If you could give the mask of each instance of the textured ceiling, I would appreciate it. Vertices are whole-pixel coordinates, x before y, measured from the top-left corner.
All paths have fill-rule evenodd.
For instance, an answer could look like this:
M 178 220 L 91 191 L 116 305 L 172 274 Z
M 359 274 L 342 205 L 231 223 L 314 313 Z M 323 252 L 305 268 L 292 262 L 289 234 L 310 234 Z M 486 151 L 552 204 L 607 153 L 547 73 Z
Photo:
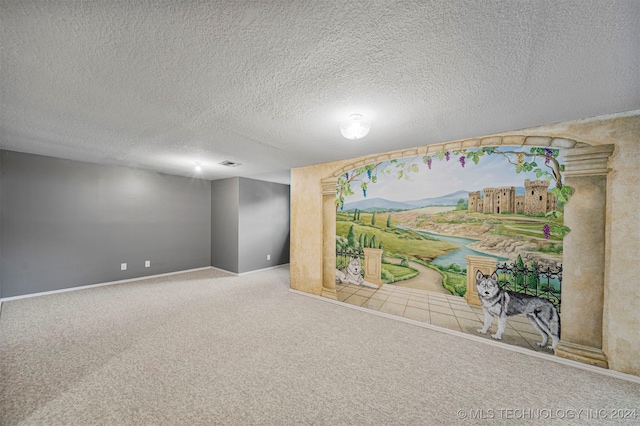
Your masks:
M 640 109 L 640 0 L 461 1 L 455 0 L 249 1 L 128 0 L 120 1 L 0 0 L 0 148 L 111 165 L 135 167 L 194 177 L 194 162 L 202 163 L 201 176 L 210 180 L 237 175 L 284 182 L 291 167 L 631 110 Z M 356 111 L 372 123 L 370 135 L 356 142 L 342 138 L 338 124 Z M 216 164 L 226 159 L 243 164 L 231 169 Z

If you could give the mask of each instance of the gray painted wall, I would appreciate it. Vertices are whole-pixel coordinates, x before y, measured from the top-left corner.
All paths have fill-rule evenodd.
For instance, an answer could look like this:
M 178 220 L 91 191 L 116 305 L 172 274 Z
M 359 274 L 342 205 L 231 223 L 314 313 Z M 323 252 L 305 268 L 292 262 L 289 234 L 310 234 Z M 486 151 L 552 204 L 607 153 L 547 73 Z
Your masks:
M 3 202 L 2 191 L 2 177 L 4 173 L 2 165 L 2 151 L 0 151 L 0 299 L 2 298 L 2 258 L 3 260 L 2 253 L 2 221 L 3 213 L 2 206 Z M 0 301 L 0 309 L 1 311 L 2 302 Z
M 290 186 L 281 184 L 244 178 L 239 178 L 239 263 L 238 272 L 242 273 L 289 263 L 290 194 Z M 270 261 L 266 256 L 270 254 Z
M 0 220 L 0 284 L 2 297 L 7 297 L 209 266 L 211 257 L 211 186 L 209 181 L 169 175 L 149 171 L 111 167 L 0 150 L 1 187 Z M 120 263 L 128 262 L 128 270 L 120 271 Z M 151 260 L 151 268 L 144 268 L 144 260 Z
M 236 273 L 238 273 L 238 220 L 239 198 L 239 177 L 211 181 L 211 266 Z
M 235 273 L 243 273 L 289 263 L 289 242 L 290 190 L 289 185 L 268 182 L 245 178 L 234 177 L 211 182 L 212 191 L 211 256 L 211 265 Z

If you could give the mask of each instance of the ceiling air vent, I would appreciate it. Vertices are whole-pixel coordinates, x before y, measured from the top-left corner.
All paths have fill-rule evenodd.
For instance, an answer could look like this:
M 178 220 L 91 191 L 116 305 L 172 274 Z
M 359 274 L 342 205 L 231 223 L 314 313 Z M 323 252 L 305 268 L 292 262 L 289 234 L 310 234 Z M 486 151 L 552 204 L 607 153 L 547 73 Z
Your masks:
M 236 167 L 241 165 L 241 163 L 238 163 L 227 160 L 226 160 L 219 163 L 218 164 L 229 167 Z

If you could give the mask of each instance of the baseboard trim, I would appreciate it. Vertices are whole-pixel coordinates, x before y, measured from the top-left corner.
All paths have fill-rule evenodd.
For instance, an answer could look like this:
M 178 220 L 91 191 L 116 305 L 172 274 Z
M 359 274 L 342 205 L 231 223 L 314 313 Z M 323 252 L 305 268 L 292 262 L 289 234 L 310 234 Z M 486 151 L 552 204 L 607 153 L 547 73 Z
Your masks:
M 282 267 L 289 266 L 289 263 L 285 263 L 287 264 L 282 264 L 274 266 L 261 269 L 254 270 L 246 272 L 240 273 L 230 271 L 220 268 L 212 266 L 211 268 L 223 272 L 231 274 L 235 276 L 243 276 L 256 273 L 279 268 Z
M 282 267 L 289 266 L 289 263 L 285 263 L 287 264 L 282 264 L 274 266 L 261 269 L 254 270 L 237 274 L 239 276 L 243 276 L 266 271 L 279 268 Z
M 208 269 L 212 269 L 212 267 L 208 266 L 207 267 L 203 267 L 191 269 L 146 276 L 114 281 L 80 286 L 61 289 L 44 292 L 32 293 L 24 295 L 15 296 L 3 298 L 0 298 L 0 303 L 9 301 L 27 298 L 43 296 L 66 292 L 81 290 L 99 287 L 138 281 L 174 275 Z
M 289 292 L 316 299 L 329 303 L 336 304 L 344 307 L 361 311 L 366 313 L 383 317 L 393 320 L 403 322 L 424 328 L 452 335 L 484 344 L 519 353 L 529 356 L 539 358 L 606 376 L 640 384 L 640 377 L 614 370 L 607 369 L 564 358 L 549 354 L 542 353 L 512 345 L 506 344 L 438 326 L 366 308 L 317 295 L 289 288 Z
M 218 271 L 230 274 L 235 276 L 239 275 L 235 272 L 231 271 L 216 267 L 212 266 L 210 268 Z

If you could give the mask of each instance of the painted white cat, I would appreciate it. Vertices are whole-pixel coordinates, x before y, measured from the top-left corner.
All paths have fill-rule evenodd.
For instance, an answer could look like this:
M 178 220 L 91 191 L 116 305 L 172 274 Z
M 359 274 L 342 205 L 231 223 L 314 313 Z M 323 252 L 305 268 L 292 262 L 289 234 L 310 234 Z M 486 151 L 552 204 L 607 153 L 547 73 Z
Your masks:
M 340 269 L 336 269 L 336 283 L 341 284 L 346 284 L 350 283 L 364 286 L 374 288 L 379 288 L 374 284 L 370 283 L 364 280 L 363 276 L 361 274 L 362 267 L 360 261 L 357 257 L 351 257 L 348 265 L 344 268 Z

